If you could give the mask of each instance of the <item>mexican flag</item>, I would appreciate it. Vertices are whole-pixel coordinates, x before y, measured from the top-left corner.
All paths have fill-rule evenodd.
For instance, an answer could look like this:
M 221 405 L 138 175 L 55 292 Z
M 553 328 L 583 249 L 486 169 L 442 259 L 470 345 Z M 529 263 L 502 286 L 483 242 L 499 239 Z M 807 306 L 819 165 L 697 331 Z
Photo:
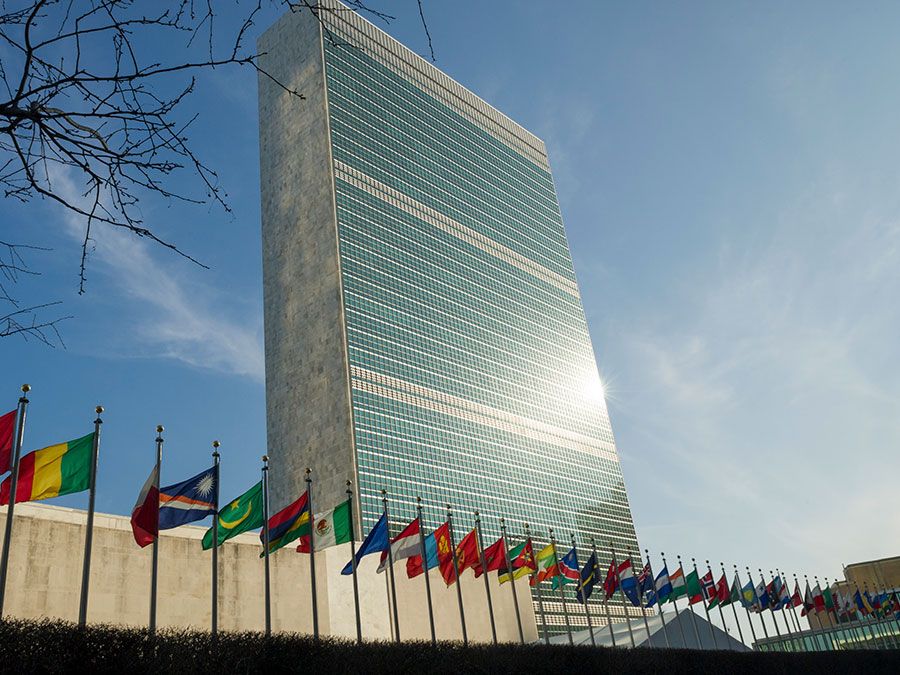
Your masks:
M 349 542 L 353 534 L 352 530 L 351 509 L 349 501 L 345 501 L 328 511 L 315 515 L 312 528 L 314 539 L 315 551 Z M 309 535 L 302 536 L 296 551 L 309 553 Z
M 94 432 L 78 439 L 40 449 L 27 454 L 20 459 L 15 500 L 17 502 L 41 500 L 88 490 L 90 486 L 90 468 L 94 437 Z M 0 486 L 0 504 L 9 504 L 11 477 L 7 477 Z

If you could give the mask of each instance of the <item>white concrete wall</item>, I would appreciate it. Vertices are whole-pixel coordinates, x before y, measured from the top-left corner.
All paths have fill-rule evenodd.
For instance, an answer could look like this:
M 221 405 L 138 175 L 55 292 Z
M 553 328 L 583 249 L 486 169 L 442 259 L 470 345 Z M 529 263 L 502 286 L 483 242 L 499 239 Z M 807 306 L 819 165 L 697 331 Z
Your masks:
M 16 506 L 4 613 L 15 617 L 77 620 L 83 557 L 86 515 L 85 511 L 24 502 Z M 148 620 L 151 548 L 140 549 L 133 541 L 129 518 L 96 513 L 88 615 L 89 622 L 145 626 Z M 206 528 L 187 526 L 165 532 L 160 539 L 158 626 L 209 628 L 211 612 L 211 552 L 202 550 L 200 541 Z M 226 542 L 219 552 L 219 626 L 224 630 L 263 630 L 264 626 L 264 568 L 257 534 L 246 533 Z M 271 556 L 273 630 L 309 633 L 312 629 L 309 557 L 287 547 Z M 350 557 L 348 544 L 318 552 L 316 559 L 319 620 L 321 634 L 355 638 L 355 617 L 351 577 L 339 573 Z M 390 639 L 391 633 L 385 574 L 376 574 L 377 554 L 363 559 L 358 574 L 363 637 L 369 639 Z M 403 639 L 430 639 L 424 577 L 407 580 L 403 562 L 395 565 L 400 633 Z M 469 573 L 463 577 L 462 588 L 470 640 L 488 642 L 491 638 L 484 583 Z M 431 575 L 437 639 L 461 639 L 461 631 L 455 586 L 446 588 L 435 569 Z M 509 585 L 500 586 L 494 574 L 489 575 L 499 640 L 518 641 L 518 633 Z M 527 583 L 519 583 L 517 589 L 526 641 L 538 636 Z M 6 521 L 6 506 L 0 509 L 0 538 Z

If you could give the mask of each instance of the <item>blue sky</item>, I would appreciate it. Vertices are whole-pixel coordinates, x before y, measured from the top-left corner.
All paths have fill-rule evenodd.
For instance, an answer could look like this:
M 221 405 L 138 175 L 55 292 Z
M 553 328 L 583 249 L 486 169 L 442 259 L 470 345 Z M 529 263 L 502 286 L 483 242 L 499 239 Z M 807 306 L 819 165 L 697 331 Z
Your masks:
M 900 292 L 900 136 L 897 119 L 900 52 L 895 33 L 900 7 L 893 3 L 599 3 L 477 2 L 425 3 L 439 67 L 547 142 L 641 544 L 651 550 L 832 577 L 840 576 L 840 564 L 895 554 L 900 515 L 890 505 L 897 488 L 900 387 Z M 77 296 L 79 246 L 70 218 L 49 204 L 0 201 L 2 237 L 52 247 L 28 258 L 45 275 L 22 283 L 21 296 L 65 301 L 64 350 L 9 338 L 0 342 L 9 409 L 21 382 L 32 384 L 27 450 L 87 433 L 97 402 L 107 407 L 97 500 L 99 511 L 127 514 L 151 466 L 155 424 L 168 427 L 163 482 L 176 481 L 208 465 L 211 440 L 222 440 L 224 495 L 241 492 L 256 475 L 265 444 L 256 93 L 255 73 L 221 69 L 203 77 L 187 109 L 202 114 L 192 134 L 195 149 L 219 172 L 235 213 L 146 202 L 146 221 L 212 267 L 208 272 L 141 240 L 99 230 L 90 262 L 87 295 Z M 422 54 L 426 48 L 414 1 L 390 3 L 398 19 L 386 29 Z M 84 495 L 52 502 L 83 508 Z

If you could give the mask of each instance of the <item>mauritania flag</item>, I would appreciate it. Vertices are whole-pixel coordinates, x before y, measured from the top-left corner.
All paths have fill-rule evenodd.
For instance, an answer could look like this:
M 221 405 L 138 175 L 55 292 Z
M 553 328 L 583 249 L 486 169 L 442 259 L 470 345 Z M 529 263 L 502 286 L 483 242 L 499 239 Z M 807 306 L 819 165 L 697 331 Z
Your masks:
M 262 526 L 264 521 L 263 514 L 263 506 L 262 483 L 258 482 L 246 492 L 229 503 L 219 511 L 217 545 L 221 546 L 225 541 L 239 534 Z M 213 527 L 204 534 L 202 545 L 203 549 L 213 548 Z
M 308 500 L 308 492 L 304 492 L 301 497 L 269 518 L 268 524 L 269 554 L 302 536 L 308 536 L 310 529 L 310 514 Z M 260 532 L 260 540 L 264 543 L 264 533 Z M 266 554 L 264 550 L 259 556 L 262 557 Z
M 89 489 L 91 459 L 94 437 L 92 433 L 77 439 L 40 449 L 27 454 L 20 459 L 15 500 L 17 502 L 41 500 L 84 491 Z M 7 476 L 0 487 L 0 504 L 9 504 L 11 476 Z
M 215 514 L 215 497 L 217 489 L 217 470 L 214 466 L 180 483 L 161 488 L 159 492 L 159 507 L 158 526 L 159 530 L 171 529 Z
M 317 551 L 340 544 L 349 542 L 352 536 L 351 507 L 349 499 L 330 510 L 314 516 L 312 529 L 314 540 L 314 547 Z M 303 534 L 300 539 L 299 544 L 296 550 L 303 553 L 309 553 L 309 534 Z

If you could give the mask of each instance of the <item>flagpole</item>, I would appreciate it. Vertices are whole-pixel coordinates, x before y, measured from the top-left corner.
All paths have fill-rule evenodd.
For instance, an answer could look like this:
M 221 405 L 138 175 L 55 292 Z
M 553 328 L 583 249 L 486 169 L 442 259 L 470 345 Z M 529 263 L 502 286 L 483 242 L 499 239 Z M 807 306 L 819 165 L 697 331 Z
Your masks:
M 215 439 L 212 444 L 213 448 L 212 457 L 213 457 L 215 478 L 214 510 L 215 510 L 212 527 L 213 536 L 212 555 L 212 598 L 211 621 L 211 633 L 214 641 L 217 639 L 218 629 L 218 534 L 220 483 L 220 455 L 218 449 L 221 443 Z
M 644 607 L 644 591 L 640 582 L 637 589 L 638 593 L 639 605 L 647 634 L 647 648 L 652 647 L 650 636 L 649 622 Z M 651 584 L 653 587 L 655 594 L 655 580 L 650 573 L 651 580 Z M 636 557 L 635 552 L 629 550 L 629 554 L 632 559 Z M 639 560 L 639 551 L 637 554 Z M 644 571 L 642 565 L 642 573 Z
M 685 596 L 688 602 L 687 609 L 691 617 L 692 624 L 697 642 L 697 648 L 702 650 L 702 643 L 694 610 L 688 594 L 687 579 L 684 575 L 682 562 L 681 561 L 680 555 L 676 555 L 681 573 L 685 584 Z
M 782 637 L 775 613 L 772 607 L 772 603 L 770 598 L 768 610 L 769 608 L 770 614 L 771 613 L 777 636 L 780 642 Z M 765 578 L 761 569 L 762 568 L 758 568 L 759 574 L 760 572 L 761 583 L 766 590 L 768 589 L 765 583 Z M 770 573 L 771 576 L 771 570 Z M 762 611 L 761 614 L 762 617 Z
M 545 644 L 550 644 L 548 630 L 541 593 L 540 584 L 535 581 L 536 577 L 536 568 L 530 575 L 530 587 L 534 588 L 538 599 L 539 613 L 541 618 L 542 632 Z M 533 547 L 528 523 L 524 523 L 524 528 L 527 543 Z M 538 566 L 535 559 L 535 567 Z
M 735 600 L 732 598 L 728 601 L 732 608 L 733 614 L 739 634 L 741 644 L 746 644 L 744 641 L 742 630 L 740 626 L 736 609 L 734 605 Z M 724 566 L 724 562 L 720 561 L 720 565 L 724 576 L 727 578 L 727 574 Z M 738 583 L 738 591 L 739 595 L 738 602 L 740 601 L 740 586 Z M 729 590 L 729 595 L 731 595 L 731 587 Z M 724 618 L 723 621 L 724 624 Z
M 683 623 L 679 618 L 679 610 L 677 604 L 678 598 L 673 595 L 671 601 L 673 605 L 677 622 L 679 627 L 683 642 L 683 646 L 685 649 L 689 648 L 687 642 L 685 633 Z M 661 552 L 661 557 L 668 576 L 668 570 L 664 552 Z M 671 584 L 671 577 L 669 577 L 669 581 Z M 672 592 L 674 595 L 674 586 Z
M 741 591 L 741 596 L 740 601 L 747 614 L 749 627 L 750 627 L 753 642 L 751 650 L 757 641 L 755 630 L 752 623 L 752 619 L 749 608 L 744 604 L 743 585 L 740 581 L 738 568 L 736 564 L 734 564 L 734 569 Z M 752 580 L 750 580 L 751 586 L 752 584 Z M 755 587 L 754 589 L 754 595 L 755 593 Z
M 726 648 L 728 647 L 727 636 L 728 638 L 728 633 L 724 617 L 724 613 L 721 606 L 721 601 L 718 597 L 718 585 L 715 586 L 717 593 L 717 606 L 719 610 L 720 618 L 722 622 L 723 631 L 726 636 Z M 713 577 L 709 560 L 706 560 L 706 565 L 707 563 L 709 574 Z M 723 573 L 723 578 L 727 585 L 727 578 Z
M 781 614 L 786 626 L 789 639 L 793 651 L 794 639 L 794 634 L 789 622 L 786 614 L 784 611 L 785 608 L 781 599 L 781 592 L 779 588 L 779 601 Z M 783 587 L 784 585 L 780 571 L 776 569 L 777 579 L 778 577 L 781 581 Z M 770 569 L 770 575 L 772 575 L 772 571 Z
M 390 533 L 390 522 L 388 512 L 388 501 L 386 495 L 386 489 L 381 489 L 384 516 L 388 533 L 388 552 L 389 574 L 391 589 L 391 596 L 393 607 L 393 618 L 395 626 L 395 641 L 400 643 L 400 633 L 396 594 L 392 547 Z
M 464 645 L 468 646 L 468 639 L 461 587 L 458 565 L 458 560 L 452 522 L 452 518 L 451 505 L 446 503 L 448 528 L 450 537 L 450 544 L 455 578 L 463 641 Z
M 796 608 L 793 602 L 793 594 L 790 605 L 790 606 L 793 617 L 800 637 L 800 641 L 803 651 L 808 651 L 805 639 L 802 635 L 803 630 L 796 612 Z M 799 582 L 796 573 L 792 575 L 795 580 L 795 588 L 799 591 Z
M 875 637 L 873 632 L 871 629 L 871 625 L 869 622 L 868 615 L 864 614 L 864 619 L 860 622 L 866 626 L 864 627 L 869 629 L 868 632 L 873 638 Z M 875 647 L 874 642 L 870 647 L 869 642 L 869 638 L 865 636 L 866 649 L 870 649 Z M 854 584 L 857 591 L 862 598 L 862 593 L 858 585 L 859 584 Z M 864 637 L 866 632 L 866 631 L 861 625 L 861 632 Z
M 347 479 L 346 484 L 347 501 L 350 523 L 350 537 L 352 580 L 354 599 L 356 625 L 357 643 L 362 643 L 361 623 L 357 574 L 357 566 L 355 544 L 355 532 L 353 510 L 353 493 L 351 488 L 352 482 Z M 312 526 L 310 529 L 310 538 L 312 538 Z
M 0 617 L 2 617 L 4 604 L 12 530 L 14 509 L 16 500 L 19 464 L 21 449 L 23 441 L 27 406 L 29 402 L 27 395 L 30 390 L 30 385 L 24 383 L 21 387 L 22 394 L 18 403 L 17 422 L 10 476 L 10 496 L 6 515 L 5 532 L 0 560 Z
M 881 628 L 876 628 L 878 623 L 877 618 L 875 615 L 875 609 L 873 606 L 869 616 L 869 627 L 874 639 L 874 647 L 878 650 L 878 642 L 883 639 Z M 868 601 L 871 607 L 869 591 L 868 593 L 868 582 L 864 580 L 864 591 L 867 603 Z
M 649 554 L 649 550 L 645 548 L 645 554 L 650 573 L 654 596 L 655 597 L 657 606 L 663 629 L 666 646 L 668 650 L 671 646 L 667 630 L 666 622 L 662 608 L 662 603 L 659 597 L 655 576 Z
M 100 416 L 105 409 L 99 405 L 95 409 L 97 416 L 94 422 L 95 429 L 92 448 L 89 483 L 89 495 L 86 528 L 85 544 L 79 614 L 79 627 L 85 627 L 87 618 L 87 610 L 90 576 L 90 569 L 92 546 L 96 488 L 96 479 L 99 451 L 100 429 L 103 422 Z
M 149 619 L 149 631 L 151 635 L 156 633 L 158 574 L 158 555 L 159 533 L 158 526 L 152 543 L 151 562 L 150 616 Z M 163 442 L 162 434 L 164 430 L 163 425 L 156 425 L 157 436 L 155 440 L 156 446 L 156 476 L 155 487 L 157 491 L 157 515 L 158 513 L 158 508 L 161 466 Z
M 694 570 L 701 587 L 701 602 L 703 605 L 707 622 L 709 627 L 709 631 L 712 639 L 714 648 L 718 650 L 718 643 L 716 637 L 715 631 L 710 618 L 704 590 L 701 582 L 700 581 L 695 559 L 691 558 Z
M 580 590 L 587 623 L 592 646 L 596 646 L 596 642 L 592 625 L 591 617 L 587 601 L 587 597 L 585 597 L 585 591 L 581 577 L 580 565 L 577 563 L 578 559 L 576 540 L 574 534 L 570 534 L 570 538 L 572 547 L 575 552 L 576 563 L 579 573 L 579 579 L 578 583 Z M 596 558 L 594 558 L 595 564 L 595 568 L 592 574 L 596 575 Z
M 311 490 L 312 479 L 311 478 L 311 470 L 308 466 L 305 470 L 305 481 L 307 488 L 307 505 L 310 516 L 309 550 L 310 560 L 311 602 L 313 626 L 313 634 L 315 643 L 319 641 L 319 629 L 317 595 L 317 584 L 316 579 L 315 556 L 314 525 L 315 515 Z
M 270 589 L 270 551 L 269 508 L 268 455 L 262 455 L 263 464 L 262 471 L 263 493 L 263 521 L 264 567 L 264 591 L 265 597 L 264 601 L 265 615 L 265 635 L 268 639 L 271 635 L 271 612 Z M 312 531 L 309 536 L 312 538 Z
M 427 554 L 422 514 L 422 500 L 420 496 L 417 496 L 417 512 L 420 540 L 421 556 L 422 564 L 425 580 L 431 639 L 432 645 L 436 644 L 436 636 L 429 574 Z
M 855 641 L 860 649 L 870 649 L 869 641 L 866 636 L 866 632 L 863 627 L 861 619 L 858 619 L 858 623 L 854 628 Z M 861 614 L 855 600 L 855 596 L 852 597 L 854 612 L 856 614 Z M 856 587 L 858 592 L 859 590 L 858 585 Z
M 626 597 L 622 587 L 616 555 L 613 542 L 610 538 L 610 548 L 612 555 L 613 564 L 616 576 L 617 583 L 622 599 L 623 612 L 625 616 L 626 624 L 628 630 L 630 642 L 632 648 L 636 647 L 634 636 L 627 610 Z
M 758 593 L 757 593 L 755 584 L 752 580 L 752 575 L 750 571 L 749 566 L 746 566 L 746 570 L 748 575 L 748 579 L 753 589 L 754 596 L 755 600 L 755 605 L 759 607 L 758 613 L 760 617 L 761 622 L 765 638 L 768 639 L 769 637 L 765 623 L 764 618 L 762 614 L 763 609 L 760 602 Z
M 519 635 L 521 644 L 525 644 L 518 600 L 515 588 L 515 577 L 509 556 L 506 535 L 505 519 L 501 517 L 500 522 L 504 553 L 506 564 L 506 568 L 510 576 L 510 585 Z
M 569 618 L 561 574 L 559 568 L 559 558 L 555 538 L 553 534 L 553 529 L 551 526 L 548 530 L 554 557 L 557 567 L 557 577 L 559 581 L 559 589 L 568 637 L 569 644 L 573 645 L 573 639 L 571 625 Z
M 606 577 L 604 575 L 604 581 L 603 585 L 604 593 L 604 606 L 606 618 L 612 645 L 613 647 L 617 646 L 612 624 L 611 614 L 608 605 L 608 599 L 605 586 Z M 594 554 L 595 564 L 599 567 L 599 560 L 597 556 L 597 550 L 594 538 L 591 538 L 592 553 Z
M 481 522 L 478 510 L 474 511 L 478 549 L 481 568 L 485 586 L 492 636 L 493 644 L 497 645 L 497 636 L 488 576 L 484 555 L 484 541 L 482 535 Z

